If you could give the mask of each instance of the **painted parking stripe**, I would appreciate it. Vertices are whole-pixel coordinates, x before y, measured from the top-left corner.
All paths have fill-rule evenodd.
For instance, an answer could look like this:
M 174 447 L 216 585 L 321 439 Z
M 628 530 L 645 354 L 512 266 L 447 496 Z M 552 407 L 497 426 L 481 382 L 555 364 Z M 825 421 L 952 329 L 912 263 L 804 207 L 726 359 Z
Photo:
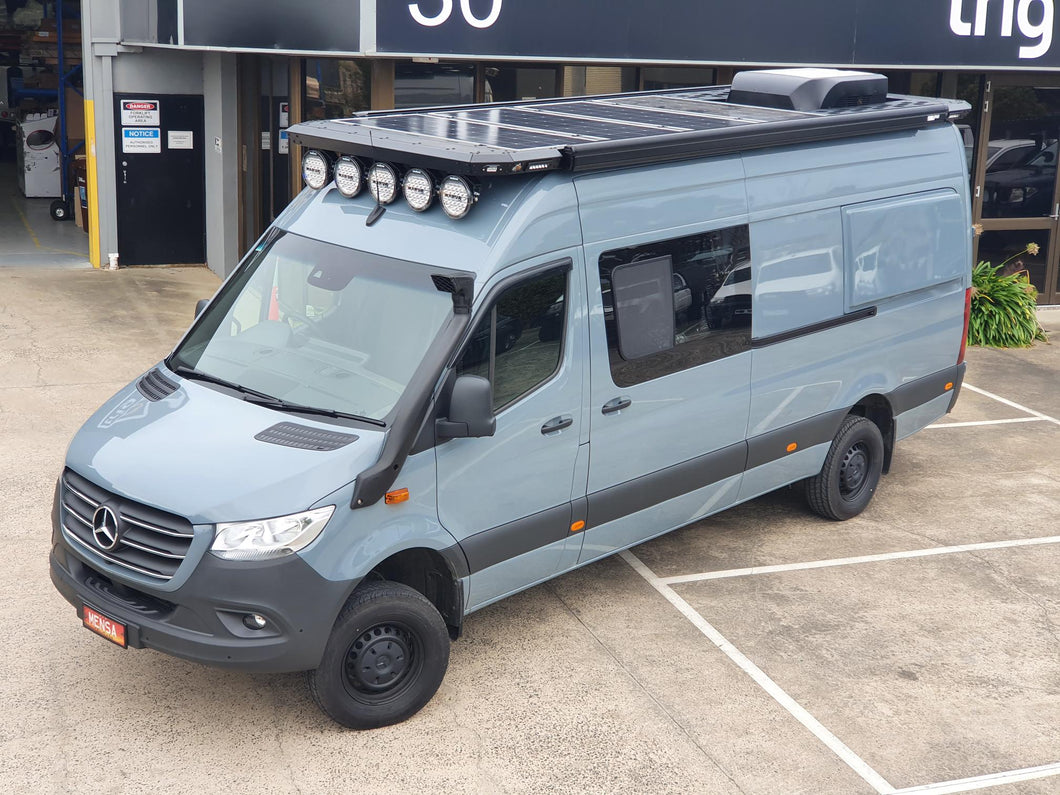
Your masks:
M 823 743 L 878 793 L 896 793 L 895 788 L 790 696 L 777 684 L 723 636 L 667 584 L 657 576 L 631 552 L 627 550 L 619 553 L 624 560 L 683 615 L 722 652 Z
M 965 383 L 962 388 L 965 388 L 1006 405 L 1055 424 L 1060 425 L 1060 420 L 1024 406 L 984 390 Z
M 895 795 L 912 795 L 916 793 L 923 793 L 927 795 L 947 795 L 951 793 L 961 793 L 1020 782 L 1060 775 L 1060 762 L 1041 766 L 1000 773 L 991 774 L 970 778 L 937 783 L 897 790 Z
M 660 583 L 668 586 L 676 584 L 766 574 L 834 567 L 869 563 L 989 550 L 1053 544 L 1060 543 L 1060 536 L 1041 537 L 928 548 L 915 550 L 787 564 L 770 565 L 659 578 Z
M 938 423 L 926 426 L 927 429 L 951 428 L 981 426 L 999 425 L 1017 423 L 1040 422 L 1047 421 L 1046 418 L 1038 417 L 1023 417 L 1019 418 L 1015 418 L 995 420 L 972 421 L 945 423 Z

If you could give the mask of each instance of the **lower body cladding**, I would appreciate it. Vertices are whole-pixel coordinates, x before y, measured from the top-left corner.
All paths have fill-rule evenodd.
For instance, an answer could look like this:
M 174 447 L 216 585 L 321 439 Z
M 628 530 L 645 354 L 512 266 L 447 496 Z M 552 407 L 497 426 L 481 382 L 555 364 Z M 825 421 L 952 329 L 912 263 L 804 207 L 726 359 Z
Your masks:
M 85 618 L 84 607 L 124 626 L 125 645 L 134 648 L 148 648 L 201 663 L 258 672 L 287 672 L 313 669 L 319 664 L 336 616 L 356 583 L 327 581 L 296 555 L 268 562 L 226 561 L 206 553 L 183 585 L 175 593 L 128 587 L 92 567 L 71 551 L 60 530 L 56 528 L 50 562 L 52 582 L 65 599 L 77 608 L 79 617 Z

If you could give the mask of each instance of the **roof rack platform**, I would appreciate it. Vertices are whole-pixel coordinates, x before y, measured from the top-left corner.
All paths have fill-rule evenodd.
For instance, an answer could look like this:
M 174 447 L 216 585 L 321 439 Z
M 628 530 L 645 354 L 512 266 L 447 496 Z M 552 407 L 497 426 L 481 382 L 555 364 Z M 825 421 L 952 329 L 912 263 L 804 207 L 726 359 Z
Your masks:
M 736 85 L 476 105 L 362 113 L 347 119 L 305 122 L 289 128 L 290 139 L 305 147 L 471 176 L 496 176 L 555 170 L 578 172 L 675 161 L 786 145 L 914 129 L 955 120 L 971 109 L 962 101 L 887 94 L 879 91 L 881 76 L 840 70 L 791 69 L 748 72 L 743 87 Z M 807 95 L 834 100 L 837 106 L 795 110 Z M 786 109 L 784 97 L 771 89 L 794 93 L 795 101 Z M 856 95 L 857 86 L 869 86 L 864 95 Z M 742 102 L 730 102 L 730 89 Z

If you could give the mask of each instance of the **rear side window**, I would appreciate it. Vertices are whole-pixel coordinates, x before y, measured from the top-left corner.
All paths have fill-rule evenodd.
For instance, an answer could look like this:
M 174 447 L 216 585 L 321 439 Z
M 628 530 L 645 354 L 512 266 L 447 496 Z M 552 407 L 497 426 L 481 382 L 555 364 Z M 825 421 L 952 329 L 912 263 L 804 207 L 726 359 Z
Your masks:
M 847 279 L 847 310 L 855 309 L 899 295 L 964 277 L 970 267 L 969 240 L 964 204 L 956 192 L 948 189 L 928 192 L 843 207 L 844 238 L 847 242 L 846 258 L 852 277 Z
M 630 386 L 748 350 L 751 336 L 751 268 L 748 226 L 742 225 L 604 252 L 599 259 L 599 275 L 611 374 L 617 386 Z
M 506 407 L 535 389 L 550 378 L 559 368 L 566 328 L 568 265 L 545 272 L 504 290 L 478 323 L 457 366 L 458 374 L 470 373 L 488 378 L 492 383 L 494 411 Z

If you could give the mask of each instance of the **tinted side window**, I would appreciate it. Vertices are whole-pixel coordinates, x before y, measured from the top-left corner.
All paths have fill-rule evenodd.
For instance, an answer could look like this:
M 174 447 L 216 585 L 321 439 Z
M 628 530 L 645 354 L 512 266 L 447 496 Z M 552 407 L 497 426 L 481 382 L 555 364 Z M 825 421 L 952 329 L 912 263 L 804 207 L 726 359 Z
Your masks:
M 605 252 L 598 261 L 611 373 L 617 386 L 630 386 L 750 349 L 751 331 L 751 269 L 748 225 L 743 225 Z
M 534 389 L 552 376 L 559 367 L 566 324 L 568 267 L 554 269 L 504 290 L 476 327 L 457 366 L 458 374 L 470 373 L 490 378 L 493 388 L 493 405 L 495 410 L 505 407 Z

